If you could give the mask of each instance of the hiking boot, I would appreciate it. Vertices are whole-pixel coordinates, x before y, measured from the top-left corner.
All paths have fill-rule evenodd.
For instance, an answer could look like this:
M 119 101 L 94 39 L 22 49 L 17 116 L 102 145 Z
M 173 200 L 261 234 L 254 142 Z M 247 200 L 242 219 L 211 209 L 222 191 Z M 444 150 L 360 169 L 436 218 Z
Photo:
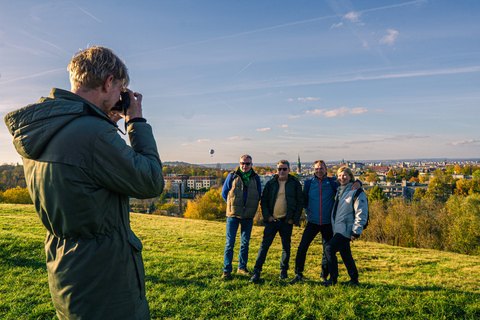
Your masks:
M 303 276 L 298 274 L 287 284 L 292 285 L 303 282 Z
M 287 270 L 283 269 L 282 269 L 280 273 L 279 279 L 284 280 L 288 279 L 288 274 Z
M 322 283 L 323 286 L 327 287 L 336 285 L 337 281 L 335 280 L 329 279 L 331 280 L 328 280 Z
M 232 277 L 231 272 L 223 272 L 222 276 L 221 277 L 222 279 L 227 280 L 232 280 Z
M 237 273 L 247 276 L 251 276 L 251 273 L 246 269 L 239 269 L 241 268 L 237 269 Z
M 260 280 L 260 271 L 254 269 L 253 274 L 253 275 L 249 280 L 250 283 L 258 284 Z

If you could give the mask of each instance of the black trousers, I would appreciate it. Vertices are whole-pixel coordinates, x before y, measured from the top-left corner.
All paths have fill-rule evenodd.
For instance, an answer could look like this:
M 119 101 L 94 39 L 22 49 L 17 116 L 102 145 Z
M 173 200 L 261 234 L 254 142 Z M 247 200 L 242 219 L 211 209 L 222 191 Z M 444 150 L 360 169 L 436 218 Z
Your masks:
M 289 270 L 291 236 L 293 228 L 293 224 L 290 224 L 283 219 L 279 220 L 270 222 L 267 222 L 265 226 L 263 239 L 259 250 L 254 268 L 261 272 L 264 263 L 266 259 L 268 251 L 277 233 L 279 233 L 281 238 L 282 248 L 282 253 L 280 265 L 281 270 Z
M 356 281 L 358 280 L 358 271 L 354 260 L 352 256 L 351 251 L 350 245 L 351 239 L 347 238 L 340 234 L 335 234 L 327 243 L 324 248 L 324 251 L 328 265 L 330 273 L 330 280 L 336 282 L 338 277 L 338 263 L 336 255 L 337 252 L 340 252 L 341 256 L 351 280 Z
M 318 225 L 308 222 L 305 229 L 300 243 L 297 252 L 295 263 L 295 273 L 299 275 L 303 275 L 304 268 L 306 259 L 306 254 L 311 243 L 319 232 L 322 236 L 323 253 L 322 258 L 322 270 L 321 277 L 326 279 L 329 275 L 329 271 L 327 261 L 325 255 L 325 246 L 328 241 L 333 237 L 332 224 L 322 225 Z

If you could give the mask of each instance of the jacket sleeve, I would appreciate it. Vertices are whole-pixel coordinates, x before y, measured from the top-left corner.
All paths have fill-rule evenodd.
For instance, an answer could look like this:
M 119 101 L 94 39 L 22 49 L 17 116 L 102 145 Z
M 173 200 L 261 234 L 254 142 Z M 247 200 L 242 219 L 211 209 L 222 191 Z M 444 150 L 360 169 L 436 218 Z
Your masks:
M 232 185 L 233 173 L 229 173 L 224 183 L 221 194 L 225 202 L 227 202 L 228 194 L 231 189 Z
M 308 204 L 308 193 L 309 189 L 308 191 L 306 187 L 307 185 L 307 181 L 310 179 L 306 179 L 308 180 L 305 180 L 303 188 L 303 207 L 306 208 Z M 310 184 L 311 186 L 311 181 L 309 182 Z
M 353 223 L 352 234 L 353 236 L 357 235 L 358 236 L 362 234 L 364 225 L 367 221 L 369 211 L 367 198 L 364 192 L 361 192 L 354 204 L 355 214 L 355 218 Z
M 273 215 L 269 207 L 270 203 L 271 191 L 271 183 L 267 183 L 263 191 L 261 198 L 261 205 L 262 215 L 264 219 L 265 223 L 267 221 L 269 217 Z
M 262 192 L 261 183 L 260 177 L 257 175 L 256 174 L 257 188 L 259 196 L 259 201 L 261 200 L 261 196 Z
M 106 123 L 105 127 L 100 130 L 92 147 L 94 151 L 92 160 L 93 164 L 94 178 L 97 184 L 105 188 L 113 191 L 140 199 L 152 198 L 160 195 L 163 190 L 164 184 L 161 161 L 158 153 L 151 126 L 148 123 L 136 122 L 128 125 L 128 133 L 131 147 L 121 138 L 114 127 Z
M 295 225 L 299 226 L 300 224 L 300 219 L 304 206 L 304 195 L 302 189 L 301 183 L 297 181 L 296 182 L 296 196 L 296 209 L 293 220 Z

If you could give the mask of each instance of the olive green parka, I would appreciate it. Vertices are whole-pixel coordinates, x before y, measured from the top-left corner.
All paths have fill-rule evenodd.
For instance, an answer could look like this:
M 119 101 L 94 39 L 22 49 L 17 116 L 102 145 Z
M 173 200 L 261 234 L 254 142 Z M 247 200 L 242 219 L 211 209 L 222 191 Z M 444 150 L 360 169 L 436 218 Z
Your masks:
M 158 196 L 163 190 L 162 166 L 150 124 L 143 122 L 129 123 L 127 130 L 131 147 L 120 137 L 116 124 L 101 110 L 81 97 L 65 90 L 53 89 L 50 96 L 6 115 L 5 122 L 14 139 L 14 146 L 23 159 L 26 182 L 37 212 L 47 231 L 45 246 L 49 286 L 53 302 L 59 319 L 150 319 L 148 305 L 145 297 L 144 272 L 141 242 L 130 228 L 129 205 L 129 196 L 137 198 L 150 198 Z

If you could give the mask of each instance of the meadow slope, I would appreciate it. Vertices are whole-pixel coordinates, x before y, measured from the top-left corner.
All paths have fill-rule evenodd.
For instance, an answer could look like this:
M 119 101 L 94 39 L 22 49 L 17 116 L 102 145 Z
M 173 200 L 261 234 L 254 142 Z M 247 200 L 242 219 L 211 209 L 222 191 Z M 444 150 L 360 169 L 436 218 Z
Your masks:
M 289 287 L 286 282 L 278 279 L 281 247 L 279 238 L 274 241 L 267 258 L 262 275 L 262 281 L 259 285 L 248 284 L 248 277 L 234 275 L 234 280 L 225 282 L 219 278 L 222 272 L 225 231 L 225 223 L 136 214 L 132 214 L 132 228 L 143 241 L 147 294 L 153 319 L 480 319 L 480 257 L 430 250 L 394 247 L 359 240 L 353 244 L 352 251 L 360 273 L 360 287 L 350 287 L 342 285 L 326 288 L 320 285 L 321 238 L 316 239 L 308 252 L 304 283 Z M 49 296 L 43 245 L 45 231 L 31 205 L 18 205 L 0 204 L 0 319 L 57 319 Z M 263 227 L 254 227 L 250 246 L 249 267 L 253 268 L 263 231 Z M 303 229 L 295 227 L 293 234 L 291 270 L 288 275 L 293 276 L 294 259 Z M 339 282 L 347 281 L 349 277 L 341 264 Z M 234 269 L 237 265 L 238 244 L 237 240 Z

